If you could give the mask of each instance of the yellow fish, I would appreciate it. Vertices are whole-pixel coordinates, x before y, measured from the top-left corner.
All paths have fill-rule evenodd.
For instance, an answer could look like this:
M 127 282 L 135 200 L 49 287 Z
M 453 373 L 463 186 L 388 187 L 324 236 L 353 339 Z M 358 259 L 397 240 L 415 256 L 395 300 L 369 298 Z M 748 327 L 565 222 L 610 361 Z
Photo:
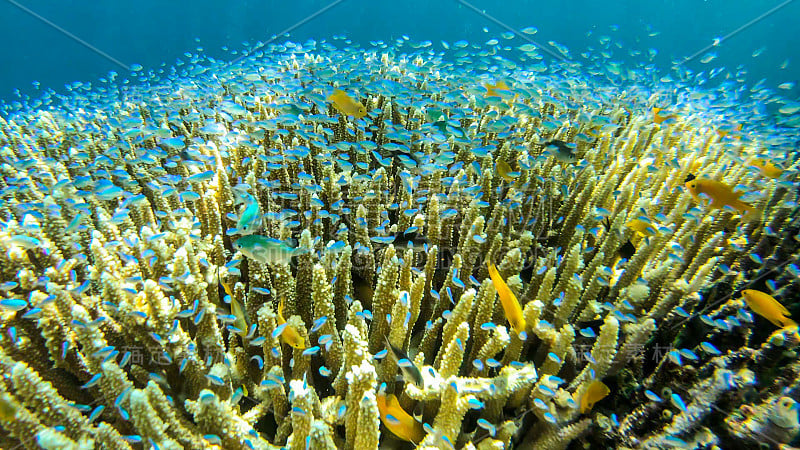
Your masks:
M 669 115 L 667 116 L 658 114 L 664 109 L 655 107 L 651 109 L 654 116 L 653 120 L 656 124 L 660 124 L 667 120 L 676 118 L 676 116 L 674 115 Z
M 404 440 L 417 444 L 421 442 L 425 435 L 423 425 L 402 409 L 395 395 L 379 391 L 376 398 L 381 420 L 386 428 L 398 437 Z
M 287 324 L 280 336 L 280 339 L 285 343 L 296 349 L 300 349 L 301 350 L 306 348 L 305 341 L 295 328 Z M 280 326 L 287 323 L 283 315 L 284 299 L 282 296 L 278 308 L 278 325 Z
M 758 168 L 761 174 L 769 178 L 775 179 L 780 177 L 783 173 L 783 169 L 777 166 L 771 162 L 767 159 L 763 158 L 756 158 L 748 163 L 749 165 Z
M 18 409 L 17 405 L 13 402 L 12 397 L 8 394 L 2 394 L 0 397 L 0 420 L 9 422 L 15 418 Z
M 603 399 L 610 393 L 610 389 L 602 381 L 595 380 L 589 385 L 587 389 L 581 397 L 580 402 L 580 410 L 581 414 L 585 413 L 591 410 L 595 403 Z
M 726 206 L 731 207 L 743 213 L 749 213 L 752 215 L 757 211 L 753 206 L 740 200 L 742 193 L 735 192 L 731 187 L 724 183 L 709 179 L 693 179 L 685 183 L 685 186 L 691 195 L 699 202 L 701 201 L 699 195 L 704 194 L 712 200 L 707 207 L 714 209 L 720 209 Z
M 500 301 L 506 316 L 512 328 L 516 333 L 520 333 L 524 332 L 526 328 L 526 324 L 520 304 L 514 294 L 510 289 L 497 270 L 495 265 L 491 262 L 487 262 L 489 274 L 500 299 Z
M 788 326 L 792 326 L 796 327 L 797 325 L 792 319 L 785 317 L 790 315 L 789 311 L 780 303 L 770 295 L 760 291 L 747 289 L 742 292 L 742 298 L 752 311 L 765 318 L 778 327 L 783 328 Z
M 511 175 L 512 169 L 508 163 L 502 159 L 498 159 L 496 163 L 496 170 L 498 175 L 502 178 L 508 182 L 512 182 L 517 178 Z
M 654 236 L 656 233 L 655 227 L 651 224 L 639 219 L 634 219 L 626 224 L 627 227 L 644 237 Z
M 501 96 L 496 90 L 508 91 L 511 89 L 504 81 L 500 80 L 495 83 L 495 86 L 487 83 L 483 85 L 487 90 L 486 96 Z
M 335 89 L 333 93 L 326 100 L 333 102 L 334 107 L 341 113 L 347 116 L 352 116 L 359 119 L 365 116 L 367 112 L 366 107 L 358 101 L 350 97 L 343 90 Z
M 249 327 L 249 320 L 242 304 L 234 296 L 230 284 L 223 281 L 223 280 L 219 275 L 219 269 L 217 273 L 219 283 L 222 287 L 224 292 L 230 299 L 230 305 L 231 313 L 237 318 L 232 325 L 240 330 L 239 335 L 244 336 L 248 333 Z

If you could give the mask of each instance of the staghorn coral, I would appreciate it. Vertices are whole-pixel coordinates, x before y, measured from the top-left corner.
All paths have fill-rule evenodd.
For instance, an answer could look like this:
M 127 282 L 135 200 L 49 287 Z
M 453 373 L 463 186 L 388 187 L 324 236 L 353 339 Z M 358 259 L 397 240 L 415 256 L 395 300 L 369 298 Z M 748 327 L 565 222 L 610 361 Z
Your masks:
M 130 448 L 139 444 L 162 448 L 372 448 L 405 444 L 380 421 L 382 388 L 395 396 L 402 410 L 417 413 L 425 427 L 420 447 L 564 449 L 570 445 L 648 447 L 706 442 L 731 447 L 766 436 L 788 443 L 798 432 L 785 400 L 798 395 L 797 328 L 770 334 L 732 293 L 748 287 L 773 290 L 790 307 L 798 293 L 797 161 L 784 157 L 782 178 L 766 178 L 743 163 L 775 139 L 754 127 L 748 139 L 719 137 L 717 117 L 701 104 L 685 103 L 673 123 L 654 123 L 649 111 L 655 101 L 574 74 L 537 74 L 518 68 L 489 76 L 452 69 L 421 51 L 402 55 L 376 47 L 359 53 L 310 42 L 269 46 L 271 51 L 228 64 L 210 59 L 191 64 L 193 75 L 64 96 L 61 109 L 27 108 L 0 119 L 0 297 L 0 446 Z M 695 202 L 682 186 L 690 173 L 744 186 L 761 215 L 745 220 L 732 210 L 712 210 Z M 511 330 L 485 262 L 492 261 L 521 304 L 526 330 Z M 325 98 L 335 88 L 344 89 L 370 111 L 363 119 L 339 114 Z M 273 238 L 259 248 L 244 248 L 236 228 L 249 208 L 258 210 L 257 234 Z M 590 383 L 601 380 L 612 392 L 582 415 L 579 405 Z M 549 149 L 552 138 L 576 143 L 578 162 L 561 161 Z M 772 415 L 766 420 L 728 416 L 747 402 Z M 503 77 L 510 87 L 488 96 L 483 85 Z M 400 377 L 398 368 L 420 371 L 422 386 Z M 386 357 L 386 341 L 408 354 L 408 359 Z M 305 345 L 286 345 L 290 333 Z M 501 159 L 513 172 L 500 171 Z

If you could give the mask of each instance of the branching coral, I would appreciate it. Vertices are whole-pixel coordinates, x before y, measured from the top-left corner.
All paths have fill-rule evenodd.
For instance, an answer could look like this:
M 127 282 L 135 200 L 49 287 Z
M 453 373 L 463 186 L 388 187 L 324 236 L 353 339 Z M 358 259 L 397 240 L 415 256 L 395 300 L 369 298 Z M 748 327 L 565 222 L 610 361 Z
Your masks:
M 313 43 L 270 45 L 271 52 L 228 64 L 210 59 L 191 65 L 190 75 L 65 97 L 59 110 L 27 108 L 0 120 L 0 428 L 0 447 L 127 448 L 140 444 L 161 448 L 377 448 L 409 440 L 421 447 L 565 449 L 568 445 L 654 447 L 702 442 L 731 446 L 763 436 L 788 443 L 799 430 L 793 404 L 800 372 L 793 350 L 800 341 L 796 328 L 761 331 L 762 321 L 734 294 L 746 288 L 769 290 L 794 312 L 798 281 L 796 161 L 784 157 L 782 175 L 769 177 L 745 163 L 776 139 L 761 130 L 725 137 L 714 130 L 723 124 L 706 108 L 687 101 L 671 121 L 652 121 L 652 100 L 584 78 L 570 70 L 537 75 L 509 65 L 491 81 L 458 59 L 454 68 L 421 51 L 400 55 L 378 48 L 357 52 Z M 689 175 L 745 187 L 752 215 L 699 202 L 683 187 Z

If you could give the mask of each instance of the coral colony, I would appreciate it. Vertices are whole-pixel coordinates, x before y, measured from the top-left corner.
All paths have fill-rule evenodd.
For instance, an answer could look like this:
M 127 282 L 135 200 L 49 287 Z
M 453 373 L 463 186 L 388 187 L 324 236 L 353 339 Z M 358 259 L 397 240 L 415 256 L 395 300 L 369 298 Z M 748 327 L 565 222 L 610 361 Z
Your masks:
M 796 130 L 772 128 L 753 100 L 736 101 L 725 89 L 703 91 L 688 70 L 661 82 L 645 64 L 623 71 L 600 60 L 544 64 L 534 48 L 523 46 L 513 59 L 496 39 L 475 47 L 461 41 L 435 51 L 429 42 L 376 43 L 364 50 L 340 38 L 330 42 L 282 43 L 230 63 L 195 54 L 174 68 L 153 72 L 136 69 L 126 81 L 113 74 L 93 85 L 74 83 L 64 95 L 45 90 L 41 98 L 5 105 L 0 125 L 0 444 L 3 448 L 305 449 L 433 448 L 754 448 L 791 443 L 799 431 L 797 399 L 800 367 L 793 348 L 800 342 L 792 311 L 798 300 L 798 208 Z

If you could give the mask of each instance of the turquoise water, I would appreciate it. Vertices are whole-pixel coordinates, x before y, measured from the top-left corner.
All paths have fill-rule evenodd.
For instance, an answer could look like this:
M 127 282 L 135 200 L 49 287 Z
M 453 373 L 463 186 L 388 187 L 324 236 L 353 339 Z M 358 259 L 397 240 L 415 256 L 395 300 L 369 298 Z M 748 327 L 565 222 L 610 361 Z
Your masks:
M 262 2 L 246 1 L 224 6 L 214 2 L 172 2 L 144 1 L 132 3 L 106 2 L 77 5 L 71 2 L 14 1 L 32 11 L 27 13 L 11 2 L 0 2 L 0 34 L 3 44 L 1 55 L 4 70 L 0 74 L 0 99 L 16 99 L 15 91 L 35 96 L 33 81 L 61 91 L 66 83 L 97 80 L 112 70 L 123 73 L 117 63 L 92 50 L 41 20 L 47 20 L 125 65 L 137 63 L 149 69 L 172 64 L 200 46 L 205 54 L 220 59 L 232 58 L 231 51 L 242 49 L 242 43 L 264 41 L 334 2 L 319 1 L 293 2 Z M 551 40 L 567 46 L 577 58 L 590 47 L 599 49 L 598 37 L 606 35 L 612 39 L 615 60 L 630 64 L 645 61 L 667 72 L 673 61 L 689 56 L 783 2 L 713 1 L 679 1 L 657 2 L 610 1 L 543 2 L 519 1 L 498 3 L 478 0 L 470 3 L 516 30 L 532 25 L 540 30 L 533 38 L 544 45 Z M 364 46 L 371 40 L 391 41 L 403 35 L 436 43 L 463 39 L 480 44 L 506 30 L 456 1 L 362 2 L 345 0 L 291 32 L 292 40 L 318 39 L 343 34 Z M 687 67 L 698 72 L 724 66 L 732 75 L 741 67 L 746 69 L 748 86 L 766 78 L 764 85 L 771 88 L 800 79 L 800 46 L 793 32 L 795 18 L 800 17 L 800 2 L 789 2 L 784 7 L 726 40 L 716 51 L 718 58 L 707 65 L 695 60 Z M 651 47 L 659 52 L 652 61 L 628 54 L 632 50 L 646 54 Z M 800 91 L 795 87 L 784 93 L 796 98 Z M 524 44 L 519 38 L 507 43 L 512 46 Z M 761 55 L 751 56 L 761 48 Z M 779 68 L 788 60 L 786 69 Z
M 553 4 L 469 2 L 366 4 L 349 1 L 211 6 L 195 3 L 80 6 L 0 2 L 4 66 L 0 79 L 0 448 L 62 448 L 75 441 L 87 448 L 250 448 L 254 449 L 489 448 L 775 448 L 800 441 L 800 333 L 800 189 L 796 44 L 790 30 L 799 8 L 793 1 L 766 4 L 670 2 L 646 7 L 625 2 Z

